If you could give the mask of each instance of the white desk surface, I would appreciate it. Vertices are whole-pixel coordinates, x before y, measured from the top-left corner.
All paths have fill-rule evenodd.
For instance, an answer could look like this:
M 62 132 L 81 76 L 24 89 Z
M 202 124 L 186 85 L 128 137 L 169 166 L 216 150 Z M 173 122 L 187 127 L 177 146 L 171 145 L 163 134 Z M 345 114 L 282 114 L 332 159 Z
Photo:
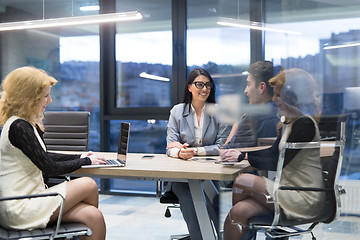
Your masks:
M 164 154 L 150 154 L 128 153 L 127 161 L 125 167 L 93 168 L 81 168 L 72 173 L 71 175 L 100 177 L 107 178 L 124 178 L 128 177 L 136 179 L 159 180 L 178 180 L 182 179 L 215 180 L 234 180 L 238 174 L 251 168 L 246 160 L 234 166 L 225 166 L 218 163 L 186 160 L 168 157 Z M 116 158 L 116 153 L 100 152 L 105 158 Z M 142 159 L 142 155 L 154 155 L 154 158 L 150 159 Z M 76 153 L 74 152 L 61 152 L 64 153 Z M 218 156 L 213 157 L 218 159 Z

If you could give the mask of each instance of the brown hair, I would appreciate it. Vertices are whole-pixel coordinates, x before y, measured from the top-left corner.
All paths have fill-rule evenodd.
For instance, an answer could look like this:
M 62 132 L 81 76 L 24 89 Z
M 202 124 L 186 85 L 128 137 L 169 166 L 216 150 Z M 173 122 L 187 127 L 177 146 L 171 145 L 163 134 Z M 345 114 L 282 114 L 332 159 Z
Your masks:
M 281 97 L 287 104 L 296 108 L 304 115 L 309 115 L 313 116 L 315 120 L 319 119 L 320 112 L 320 108 L 318 94 L 317 85 L 315 81 L 311 75 L 307 72 L 301 69 L 294 68 L 288 70 L 282 71 L 276 76 L 270 79 L 269 83 L 272 87 L 276 87 L 281 89 Z

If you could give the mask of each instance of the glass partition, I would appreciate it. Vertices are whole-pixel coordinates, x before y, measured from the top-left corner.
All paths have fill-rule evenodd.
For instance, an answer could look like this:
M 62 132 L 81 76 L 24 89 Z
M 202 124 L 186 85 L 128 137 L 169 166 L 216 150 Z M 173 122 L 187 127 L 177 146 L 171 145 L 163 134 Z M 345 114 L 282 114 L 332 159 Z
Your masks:
M 348 114 L 346 137 L 346 144 L 342 175 L 343 178 L 360 179 L 359 136 L 359 106 L 355 102 L 360 93 L 359 63 L 360 43 L 360 19 L 358 15 L 360 8 L 360 3 L 355 1 L 342 2 L 341 4 L 335 4 L 331 1 L 298 1 L 289 2 L 265 1 L 265 24 L 277 29 L 292 31 L 288 33 L 265 31 L 265 57 L 272 60 L 286 69 L 293 68 L 300 68 L 310 73 L 318 84 L 322 107 L 322 115 L 330 115 L 344 113 Z

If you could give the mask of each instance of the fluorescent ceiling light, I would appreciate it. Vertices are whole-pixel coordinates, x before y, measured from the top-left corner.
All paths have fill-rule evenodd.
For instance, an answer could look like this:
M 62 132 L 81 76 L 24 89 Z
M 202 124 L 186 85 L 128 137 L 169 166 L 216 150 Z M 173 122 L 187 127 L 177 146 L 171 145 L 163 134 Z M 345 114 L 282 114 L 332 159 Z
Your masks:
M 257 30 L 274 32 L 290 34 L 299 35 L 301 35 L 301 32 L 291 31 L 274 28 L 266 27 L 262 26 L 262 24 L 258 22 L 252 22 L 248 21 L 240 20 L 229 18 L 220 18 L 217 24 L 224 26 L 236 27 Z
M 81 6 L 80 9 L 82 11 L 95 11 L 100 10 L 100 6 L 98 5 L 92 5 L 88 6 Z
M 138 11 L 131 11 L 133 12 L 128 12 L 105 14 L 91 15 L 74 17 L 58 18 L 46 19 L 27 21 L 14 22 L 2 23 L 0 25 L 0 31 L 20 30 L 27 29 L 44 28 L 51 27 L 68 26 L 77 25 L 92 24 L 101 23 L 116 22 L 136 20 L 142 19 L 142 14 Z
M 326 46 L 322 49 L 327 50 L 341 48 L 352 47 L 356 46 L 360 46 L 360 42 L 348 42 L 350 43 L 346 43 L 339 45 L 330 46 Z
M 150 74 L 148 74 L 144 72 L 142 72 L 139 76 L 143 78 L 152 79 L 152 80 L 165 81 L 170 81 L 170 79 L 168 78 L 158 76 Z
M 245 71 L 241 73 L 225 74 L 213 74 L 211 75 L 213 79 L 214 78 L 219 78 L 234 77 L 238 77 L 247 76 L 249 74 L 248 71 Z

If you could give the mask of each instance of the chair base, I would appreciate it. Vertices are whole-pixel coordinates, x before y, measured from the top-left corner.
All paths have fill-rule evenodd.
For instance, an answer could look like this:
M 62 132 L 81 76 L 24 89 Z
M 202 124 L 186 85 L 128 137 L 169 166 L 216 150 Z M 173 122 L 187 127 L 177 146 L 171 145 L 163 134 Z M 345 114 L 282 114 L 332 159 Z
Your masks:
M 170 240 L 191 240 L 190 235 L 188 234 L 183 234 L 179 235 L 171 235 Z
M 312 230 L 315 226 L 317 224 L 313 224 L 313 225 L 306 229 L 302 229 L 298 227 L 294 226 L 288 227 L 277 227 L 273 229 L 270 230 L 270 225 L 266 226 L 253 225 L 249 231 L 255 231 L 255 235 L 250 238 L 245 238 L 248 239 L 256 239 L 256 234 L 259 230 L 265 234 L 266 238 L 266 240 L 287 240 L 290 238 L 288 237 L 293 237 L 305 234 L 311 234 L 312 236 L 312 240 L 316 240 L 312 232 Z
M 176 195 L 171 191 L 166 191 L 160 198 L 160 203 L 165 204 L 178 204 L 179 202 L 179 201 Z
M 56 226 L 52 226 L 42 229 L 35 229 L 30 231 L 24 230 L 23 231 L 11 230 L 0 227 L 0 239 L 8 240 L 23 239 L 50 239 L 55 230 Z M 92 233 L 91 229 L 85 225 L 81 223 L 64 223 L 60 225 L 59 233 L 57 234 L 55 239 L 71 239 L 77 236 L 85 235 L 86 236 L 90 236 Z

